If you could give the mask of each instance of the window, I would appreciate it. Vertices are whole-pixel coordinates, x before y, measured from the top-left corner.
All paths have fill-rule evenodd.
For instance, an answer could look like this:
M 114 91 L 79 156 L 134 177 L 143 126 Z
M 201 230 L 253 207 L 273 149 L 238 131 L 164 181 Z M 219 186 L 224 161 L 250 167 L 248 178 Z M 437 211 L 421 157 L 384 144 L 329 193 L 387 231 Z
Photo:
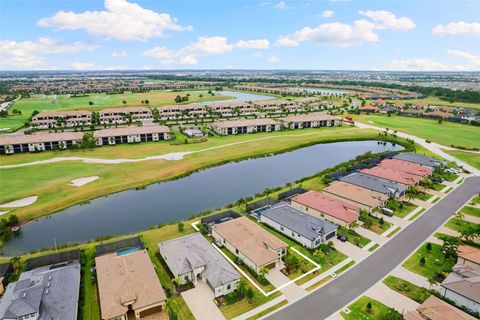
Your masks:
M 231 288 L 231 284 L 227 284 L 227 290 L 230 290 Z
M 282 225 L 280 228 L 281 231 L 284 231 L 284 227 Z
M 185 281 L 189 281 L 189 277 L 187 274 L 184 278 Z
M 235 249 L 237 255 L 238 253 L 239 255 L 239 250 L 237 249 Z

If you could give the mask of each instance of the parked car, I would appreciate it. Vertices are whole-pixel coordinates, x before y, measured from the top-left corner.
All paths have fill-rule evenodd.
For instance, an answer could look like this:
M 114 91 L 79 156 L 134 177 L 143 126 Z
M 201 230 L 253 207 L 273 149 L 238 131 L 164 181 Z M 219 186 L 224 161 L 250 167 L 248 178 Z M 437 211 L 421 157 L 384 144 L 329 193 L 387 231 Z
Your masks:
M 381 209 L 382 214 L 386 215 L 391 217 L 392 216 L 394 215 L 394 211 L 391 209 L 384 207 Z
M 345 235 L 341 234 L 338 234 L 337 237 L 337 239 L 341 241 L 342 242 L 346 242 L 348 239 Z

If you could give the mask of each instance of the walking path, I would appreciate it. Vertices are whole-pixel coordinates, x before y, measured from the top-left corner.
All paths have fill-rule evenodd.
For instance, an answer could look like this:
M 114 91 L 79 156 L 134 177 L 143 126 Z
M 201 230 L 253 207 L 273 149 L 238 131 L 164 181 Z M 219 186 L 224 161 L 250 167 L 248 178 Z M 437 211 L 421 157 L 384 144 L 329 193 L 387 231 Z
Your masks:
M 411 299 L 393 290 L 387 286 L 383 282 L 379 282 L 366 292 L 366 295 L 388 306 L 393 308 L 402 314 L 410 310 L 415 310 L 419 305 L 418 303 Z

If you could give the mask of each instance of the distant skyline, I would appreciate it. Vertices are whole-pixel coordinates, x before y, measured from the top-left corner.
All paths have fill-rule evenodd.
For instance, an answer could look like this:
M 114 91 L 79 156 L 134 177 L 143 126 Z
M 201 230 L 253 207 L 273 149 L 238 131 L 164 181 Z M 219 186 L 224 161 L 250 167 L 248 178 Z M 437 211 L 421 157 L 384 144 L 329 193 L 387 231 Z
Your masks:
M 480 1 L 205 1 L 165 1 L 125 0 L 85 1 L 1 0 L 0 5 L 0 70 L 122 70 L 233 69 L 374 70 L 398 71 L 480 71 Z

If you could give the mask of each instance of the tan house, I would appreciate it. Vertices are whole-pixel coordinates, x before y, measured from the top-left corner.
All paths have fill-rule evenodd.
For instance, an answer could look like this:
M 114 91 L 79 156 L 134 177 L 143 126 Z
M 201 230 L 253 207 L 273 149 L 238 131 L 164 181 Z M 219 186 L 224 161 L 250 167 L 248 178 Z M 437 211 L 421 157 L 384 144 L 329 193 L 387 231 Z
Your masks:
M 91 112 L 87 111 L 79 110 L 68 110 L 64 111 L 53 111 L 41 112 L 36 115 L 32 117 L 31 125 L 37 128 L 43 129 L 47 128 L 64 127 L 73 127 L 80 126 L 91 125 Z
M 346 182 L 339 181 L 331 183 L 331 185 L 323 189 L 323 192 L 337 199 L 350 203 L 368 211 L 368 212 L 372 212 L 376 208 L 384 205 L 389 198 L 387 195 L 380 193 L 367 189 Z
M 462 245 L 458 247 L 457 255 L 458 259 L 456 263 L 461 264 L 477 270 L 480 271 L 480 249 L 470 246 L 466 245 Z
M 241 217 L 218 224 L 212 226 L 212 236 L 218 245 L 226 248 L 257 273 L 264 267 L 271 269 L 281 266 L 281 259 L 287 252 L 288 245 L 255 223 L 245 217 Z
M 214 131 L 220 135 L 242 134 L 245 133 L 266 132 L 277 131 L 281 129 L 281 124 L 273 119 L 267 118 L 261 118 L 257 119 L 244 119 L 224 121 L 220 121 L 213 124 L 211 126 Z
M 311 114 L 294 115 L 285 117 L 279 119 L 283 124 L 285 128 L 291 129 L 312 128 L 319 127 L 323 127 L 336 126 L 340 125 L 340 119 L 329 115 L 324 113 L 309 113 Z
M 168 140 L 171 138 L 169 127 L 158 125 L 147 125 L 145 126 L 133 126 L 117 128 L 102 129 L 94 132 L 93 137 L 97 146 L 108 145 L 112 145 L 124 143 L 133 143 Z
M 34 152 L 45 151 L 55 149 L 61 149 L 61 150 L 69 148 L 78 143 L 83 139 L 83 133 L 77 132 L 68 132 L 48 133 L 44 133 L 28 134 L 0 135 L 0 154 L 10 154 L 22 152 Z
M 339 200 L 329 195 L 320 193 L 315 191 L 309 191 L 291 199 L 291 205 L 296 208 L 316 217 L 330 221 L 341 226 L 348 227 L 354 221 L 358 220 L 359 216 L 360 207 L 357 206 L 344 201 Z
M 151 110 L 145 107 L 126 107 L 124 108 L 111 108 L 102 110 L 99 112 L 100 120 L 100 124 L 121 124 L 129 122 L 128 120 L 130 117 L 132 122 L 139 121 L 146 121 L 153 120 L 153 116 Z
M 432 295 L 427 299 L 414 311 L 409 311 L 405 314 L 404 319 L 407 320 L 475 320 L 474 316 L 471 316 L 459 309 L 438 298 Z
M 140 319 L 155 316 L 155 319 L 167 319 L 165 308 L 166 296 L 160 283 L 152 263 L 146 250 L 142 249 L 134 252 L 120 254 L 116 252 L 99 256 L 95 258 L 101 314 L 102 320 L 114 320 Z

